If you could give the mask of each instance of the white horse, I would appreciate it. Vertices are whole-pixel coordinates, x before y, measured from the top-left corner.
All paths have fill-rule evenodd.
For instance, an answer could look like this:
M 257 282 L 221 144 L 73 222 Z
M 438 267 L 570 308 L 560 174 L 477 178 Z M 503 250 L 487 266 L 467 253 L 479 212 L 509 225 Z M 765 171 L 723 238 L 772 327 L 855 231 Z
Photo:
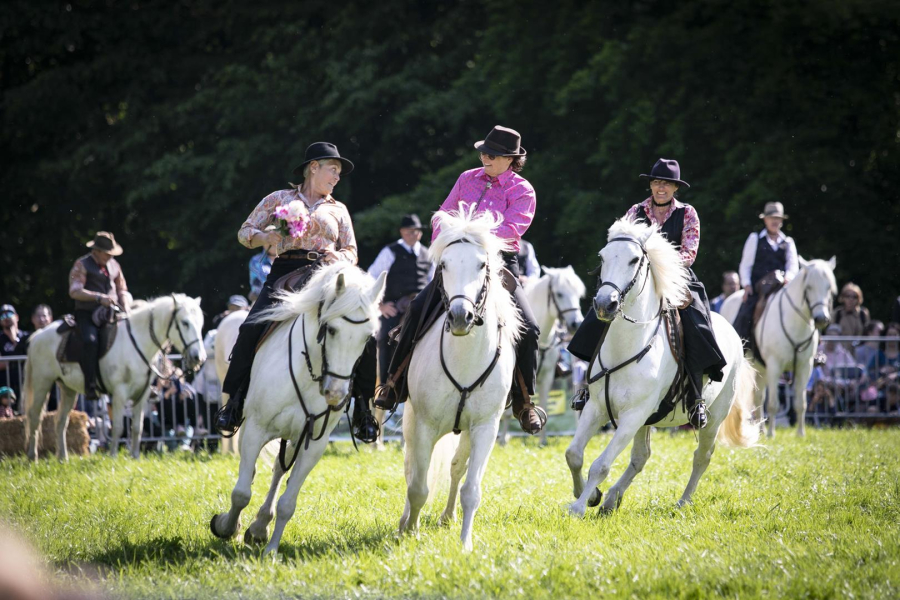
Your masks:
M 219 382 L 224 382 L 227 371 L 230 364 L 230 356 L 239 333 L 239 328 L 248 316 L 248 311 L 238 310 L 226 315 L 219 324 L 216 336 L 214 349 L 215 367 Z M 240 429 L 234 436 L 229 438 L 223 437 L 220 443 L 220 453 L 239 455 L 239 445 Z M 221 399 L 221 405 L 225 405 L 228 400 L 228 394 L 222 392 Z
M 585 285 L 570 266 L 563 268 L 542 267 L 544 275 L 538 279 L 528 282 L 525 291 L 528 301 L 541 332 L 539 340 L 539 357 L 535 388 L 540 400 L 540 406 L 548 412 L 549 394 L 555 379 L 556 369 L 562 347 L 569 333 L 574 333 L 584 320 L 579 303 L 586 293 Z M 498 441 L 504 446 L 509 437 L 508 433 L 511 414 L 509 410 L 503 413 Z M 541 430 L 541 445 L 547 445 L 547 426 Z
M 430 248 L 431 255 L 439 266 L 441 279 L 437 292 L 441 293 L 447 312 L 419 341 L 410 362 L 408 375 L 409 399 L 403 419 L 407 500 L 399 525 L 400 533 L 417 531 L 420 512 L 428 497 L 430 484 L 429 470 L 433 457 L 438 463 L 441 452 L 434 452 L 437 441 L 453 430 L 462 433 L 449 441 L 459 443 L 452 461 L 449 499 L 441 519 L 443 523 L 455 520 L 455 506 L 461 478 L 467 471 L 466 482 L 462 489 L 463 520 L 461 538 L 464 549 L 472 550 L 472 523 L 481 499 L 481 483 L 511 386 L 515 361 L 515 343 L 520 333 L 521 321 L 510 294 L 503 287 L 500 270 L 503 264 L 500 252 L 506 248 L 506 243 L 492 233 L 500 222 L 491 214 L 474 214 L 474 206 L 463 207 L 459 211 L 436 213 L 442 232 Z
M 631 459 L 624 473 L 610 490 L 603 504 L 603 510 L 612 510 L 618 507 L 627 488 L 650 456 L 648 419 L 658 408 L 676 374 L 677 366 L 660 321 L 662 308 L 680 305 L 687 294 L 688 274 L 675 248 L 653 227 L 620 218 L 609 230 L 608 244 L 601 252 L 600 287 L 593 301 L 598 317 L 609 322 L 608 334 L 591 372 L 598 374 L 604 366 L 611 371 L 590 385 L 590 397 L 579 419 L 576 433 L 565 455 L 572 474 L 576 501 L 568 507 L 572 515 L 583 516 L 587 505 L 594 506 L 602 499 L 598 485 L 606 478 L 616 457 L 634 440 Z M 703 388 L 703 397 L 708 409 L 708 425 L 698 432 L 699 444 L 694 454 L 692 475 L 678 505 L 688 503 L 709 463 L 718 433 L 727 444 L 748 447 L 757 443 L 760 428 L 751 422 L 753 395 L 753 370 L 742 353 L 740 340 L 733 328 L 716 313 L 712 319 L 715 336 L 727 362 L 722 382 L 707 381 Z M 612 417 L 619 425 L 610 443 L 590 468 L 587 485 L 582 478 L 583 453 L 587 442 Z M 677 407 L 655 427 L 678 427 L 688 422 L 685 411 Z
M 113 426 L 110 453 L 116 457 L 123 426 L 123 416 L 126 402 L 132 399 L 131 450 L 134 459 L 139 457 L 144 408 L 150 392 L 150 381 L 163 348 L 169 343 L 183 356 L 185 368 L 193 369 L 203 364 L 207 357 L 202 341 L 203 316 L 199 298 L 191 298 L 181 293 L 155 299 L 134 310 L 129 318 L 118 322 L 116 338 L 108 353 L 99 362 L 99 376 L 112 398 Z M 55 382 L 59 382 L 61 393 L 57 423 L 57 452 L 60 460 L 67 460 L 65 437 L 69 415 L 78 393 L 84 393 L 84 376 L 78 363 L 60 363 L 56 357 L 62 336 L 56 332 L 62 321 L 57 321 L 33 335 L 30 341 L 25 369 L 24 405 L 27 416 L 26 437 L 27 452 L 30 459 L 37 461 L 42 413 L 50 390 Z M 80 335 L 77 329 L 72 335 Z
M 765 387 L 757 385 L 756 406 L 762 415 L 763 401 L 769 416 L 767 436 L 771 438 L 775 436 L 775 415 L 778 409 L 778 381 L 784 371 L 793 372 L 793 402 L 798 425 L 797 434 L 805 436 L 806 390 L 819 340 L 818 330 L 830 323 L 833 297 L 838 291 L 833 273 L 837 260 L 833 256 L 829 261 L 800 259 L 801 269 L 792 281 L 771 296 L 761 317 L 754 330 L 760 353 L 765 363 L 761 365 L 751 356 L 757 369 L 757 384 L 766 383 Z M 721 309 L 722 316 L 733 324 L 744 295 L 742 290 L 726 298 Z
M 240 514 L 249 503 L 257 458 L 265 444 L 274 439 L 290 440 L 275 463 L 270 489 L 244 539 L 248 543 L 266 543 L 265 553 L 276 552 L 286 525 L 294 513 L 301 486 L 326 449 L 329 436 L 340 419 L 340 413 L 349 399 L 353 369 L 378 325 L 378 306 L 386 284 L 384 273 L 375 281 L 363 271 L 345 262 L 320 267 L 301 291 L 279 294 L 281 302 L 259 314 L 258 319 L 281 322 L 280 326 L 263 342 L 254 359 L 244 410 L 245 421 L 242 428 L 239 476 L 231 495 L 231 507 L 228 512 L 215 515 L 210 522 L 211 533 L 223 538 L 235 537 L 240 531 Z M 277 520 L 270 540 L 267 526 L 276 515 L 275 497 L 285 472 L 290 469 L 296 459 L 296 465 L 290 473 L 286 489 L 277 504 Z

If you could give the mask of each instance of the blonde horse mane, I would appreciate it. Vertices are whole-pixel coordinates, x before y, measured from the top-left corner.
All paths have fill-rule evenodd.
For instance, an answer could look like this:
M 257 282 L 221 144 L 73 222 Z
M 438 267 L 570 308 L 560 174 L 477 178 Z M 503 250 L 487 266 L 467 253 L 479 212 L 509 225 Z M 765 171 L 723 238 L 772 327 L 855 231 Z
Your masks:
M 506 334 L 510 335 L 510 341 L 516 341 L 520 334 L 522 323 L 511 296 L 504 291 L 499 267 L 504 264 L 501 252 L 512 252 L 512 247 L 509 242 L 495 235 L 494 231 L 503 221 L 489 212 L 475 213 L 477 207 L 473 204 L 461 203 L 458 211 L 438 211 L 434 217 L 440 228 L 440 234 L 433 242 L 429 250 L 430 256 L 434 262 L 439 264 L 444 251 L 454 242 L 465 241 L 482 248 L 488 255 L 491 268 L 489 273 L 490 281 L 490 291 L 487 303 L 502 324 L 506 326 Z
M 678 250 L 663 236 L 656 225 L 650 225 L 626 216 L 617 220 L 610 228 L 608 234 L 608 241 L 618 237 L 629 237 L 641 242 L 647 253 L 654 284 L 658 297 L 663 299 L 665 304 L 672 307 L 681 305 L 686 297 L 689 275 Z
M 254 316 L 254 321 L 258 322 L 267 321 L 282 322 L 296 317 L 302 314 L 316 312 L 322 307 L 321 318 L 323 323 L 361 309 L 372 321 L 377 321 L 379 314 L 377 303 L 370 295 L 375 282 L 367 273 L 346 262 L 340 261 L 318 268 L 301 291 L 294 292 L 280 291 L 274 295 L 280 302 Z M 337 278 L 343 276 L 343 292 L 337 295 Z

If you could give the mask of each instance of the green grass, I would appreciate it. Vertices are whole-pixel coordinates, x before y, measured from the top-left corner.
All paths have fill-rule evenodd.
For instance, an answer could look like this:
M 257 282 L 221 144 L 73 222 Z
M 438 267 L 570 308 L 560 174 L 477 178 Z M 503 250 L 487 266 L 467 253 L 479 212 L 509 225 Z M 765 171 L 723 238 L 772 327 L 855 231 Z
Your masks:
M 475 552 L 465 555 L 458 546 L 459 523 L 445 529 L 437 526 L 438 505 L 426 507 L 419 537 L 396 540 L 394 532 L 404 501 L 402 455 L 396 444 L 383 453 L 354 452 L 348 443 L 333 446 L 309 477 L 275 559 L 262 559 L 259 550 L 212 538 L 207 526 L 212 513 L 225 510 L 238 468 L 235 458 L 170 455 L 133 460 L 102 457 L 28 465 L 22 460 L 0 461 L 0 516 L 22 531 L 50 561 L 63 579 L 82 581 L 92 572 L 106 591 L 125 598 L 502 597 L 555 598 L 613 596 L 652 597 L 733 597 L 808 598 L 900 596 L 900 430 L 811 431 L 804 441 L 785 430 L 764 448 L 737 450 L 719 448 L 691 506 L 679 511 L 673 507 L 688 479 L 694 442 L 691 434 L 653 434 L 653 454 L 617 513 L 601 518 L 594 510 L 582 521 L 564 514 L 572 492 L 563 454 L 569 439 L 555 439 L 548 448 L 538 448 L 534 440 L 514 440 L 507 448 L 496 448 L 488 465 L 482 507 L 475 520 Z M 244 526 L 248 525 L 268 484 L 268 471 L 261 468 Z M 586 456 L 586 466 L 610 439 L 605 435 L 593 439 Z M 623 455 L 613 469 L 616 478 L 626 464 Z

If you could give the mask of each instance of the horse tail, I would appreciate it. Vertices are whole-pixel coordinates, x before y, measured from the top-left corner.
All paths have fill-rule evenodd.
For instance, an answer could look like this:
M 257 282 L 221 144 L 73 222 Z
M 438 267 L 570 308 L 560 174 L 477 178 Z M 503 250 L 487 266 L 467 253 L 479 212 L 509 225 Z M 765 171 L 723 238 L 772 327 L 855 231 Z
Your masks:
M 28 355 L 25 360 L 22 386 L 22 414 L 26 415 L 25 440 L 25 446 L 27 450 L 29 442 L 29 433 L 31 429 L 30 422 L 32 420 L 31 411 L 34 401 L 33 369 L 31 365 L 32 361 Z M 34 434 L 36 437 L 40 435 L 40 421 Z M 29 345 L 29 349 L 27 353 L 30 356 L 33 345 Z
M 719 438 L 725 445 L 745 448 L 757 446 L 760 434 L 760 429 L 757 423 L 753 423 L 754 394 L 756 387 L 756 373 L 746 357 L 741 356 L 735 376 L 734 394 L 729 412 L 719 432 Z
M 434 447 L 426 479 L 428 487 L 428 503 L 434 498 L 437 492 L 449 488 L 451 463 L 459 443 L 459 435 L 447 434 L 438 440 Z M 402 422 L 406 451 L 408 452 L 415 434 L 415 420 L 414 411 L 411 401 L 405 404 Z M 410 481 L 412 461 L 408 455 L 405 461 L 405 470 L 406 482 Z

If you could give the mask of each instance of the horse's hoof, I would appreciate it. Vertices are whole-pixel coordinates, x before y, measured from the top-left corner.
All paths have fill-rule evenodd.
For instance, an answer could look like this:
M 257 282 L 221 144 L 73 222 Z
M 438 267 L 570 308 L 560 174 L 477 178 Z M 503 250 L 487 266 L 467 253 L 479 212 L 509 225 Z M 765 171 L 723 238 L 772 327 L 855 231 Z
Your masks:
M 226 540 L 232 538 L 236 534 L 240 527 L 240 521 L 235 530 L 235 532 L 230 535 L 225 535 L 216 530 L 216 520 L 219 515 L 217 514 L 212 517 L 210 524 L 210 530 L 213 535 L 221 539 L 225 539 Z
M 256 546 L 268 542 L 268 535 L 264 538 L 258 538 L 251 533 L 251 529 L 249 528 L 245 531 L 244 540 L 244 544 L 251 546 Z
M 587 505 L 592 508 L 599 506 L 603 498 L 603 494 L 599 487 L 596 490 L 596 497 L 592 496 L 588 501 Z

